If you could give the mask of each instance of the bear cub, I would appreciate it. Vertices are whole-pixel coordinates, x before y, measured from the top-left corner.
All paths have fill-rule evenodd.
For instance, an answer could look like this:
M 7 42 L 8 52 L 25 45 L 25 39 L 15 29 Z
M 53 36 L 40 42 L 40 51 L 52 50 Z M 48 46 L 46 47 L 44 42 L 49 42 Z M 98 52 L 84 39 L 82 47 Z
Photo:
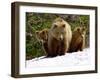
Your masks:
M 38 39 L 41 43 L 42 41 L 42 45 L 44 50 L 47 55 L 48 53 L 48 29 L 44 29 L 42 30 L 34 32 L 36 33 L 37 40 Z
M 86 31 L 85 27 L 76 27 L 73 32 L 72 37 L 71 43 L 69 48 L 68 52 L 72 52 L 83 51 L 83 50 L 85 46 L 85 39 Z

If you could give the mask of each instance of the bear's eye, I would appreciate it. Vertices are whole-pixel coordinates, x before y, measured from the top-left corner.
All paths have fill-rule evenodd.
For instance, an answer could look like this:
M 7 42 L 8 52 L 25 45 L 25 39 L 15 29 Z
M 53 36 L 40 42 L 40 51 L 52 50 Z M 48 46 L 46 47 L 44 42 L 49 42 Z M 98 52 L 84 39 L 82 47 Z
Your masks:
M 53 28 L 56 29 L 54 28 L 58 28 L 57 27 L 56 23 Z
M 35 33 L 36 35 L 40 35 L 38 34 L 41 32 L 37 31 Z
M 63 24 L 62 27 L 65 28 L 65 24 Z

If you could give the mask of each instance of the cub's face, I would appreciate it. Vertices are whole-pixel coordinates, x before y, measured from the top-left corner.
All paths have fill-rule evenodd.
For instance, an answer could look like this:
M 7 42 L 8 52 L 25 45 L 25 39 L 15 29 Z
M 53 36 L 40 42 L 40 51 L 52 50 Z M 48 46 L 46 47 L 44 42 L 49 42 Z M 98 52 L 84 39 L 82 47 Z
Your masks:
M 83 37 L 85 36 L 86 32 L 86 28 L 84 27 L 78 27 L 74 30 Z
M 64 20 L 60 18 L 61 19 L 56 19 L 53 24 L 52 27 L 51 31 L 52 29 L 52 33 L 53 37 L 57 39 L 58 40 L 63 40 L 64 38 L 65 33 L 66 35 L 66 25 Z
M 76 29 L 80 34 L 84 34 L 86 31 L 85 27 L 79 27 Z
M 44 29 L 40 31 L 36 31 L 36 35 L 38 39 L 38 40 L 43 42 L 48 40 L 48 30 L 46 29 Z

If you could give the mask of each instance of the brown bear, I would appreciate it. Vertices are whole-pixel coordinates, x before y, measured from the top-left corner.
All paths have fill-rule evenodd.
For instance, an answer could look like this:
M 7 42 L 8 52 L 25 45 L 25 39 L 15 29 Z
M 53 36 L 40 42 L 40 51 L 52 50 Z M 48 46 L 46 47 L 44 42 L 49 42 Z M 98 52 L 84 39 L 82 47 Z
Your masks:
M 53 22 L 53 23 L 49 31 L 48 32 L 48 49 L 49 53 L 48 51 L 48 57 L 54 57 L 58 55 L 64 55 L 66 52 L 66 50 L 67 52 L 71 41 L 72 35 L 71 26 L 67 23 L 69 22 L 67 22 L 61 18 L 56 18 Z
M 76 27 L 73 32 L 72 37 L 71 43 L 69 48 L 68 52 L 72 52 L 83 51 L 83 50 L 85 46 L 85 39 L 86 31 L 85 27 Z
M 43 48 L 47 55 L 48 53 L 48 29 L 42 29 L 44 30 L 36 31 L 36 36 L 38 40 L 42 42 L 42 44 Z

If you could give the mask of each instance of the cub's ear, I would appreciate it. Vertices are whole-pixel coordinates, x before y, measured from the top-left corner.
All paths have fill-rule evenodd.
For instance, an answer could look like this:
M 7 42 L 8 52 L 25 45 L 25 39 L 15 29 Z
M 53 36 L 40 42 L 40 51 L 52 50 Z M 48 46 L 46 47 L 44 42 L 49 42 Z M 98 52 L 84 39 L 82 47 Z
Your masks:
M 86 31 L 86 28 L 84 27 L 81 29 L 84 31 Z
M 35 34 L 38 35 L 39 33 L 39 31 L 36 31 Z
M 77 31 L 79 32 L 80 31 L 80 27 L 77 27 Z
M 42 31 L 42 34 L 45 34 L 45 31 Z
M 46 29 L 45 32 L 48 33 L 48 29 Z

